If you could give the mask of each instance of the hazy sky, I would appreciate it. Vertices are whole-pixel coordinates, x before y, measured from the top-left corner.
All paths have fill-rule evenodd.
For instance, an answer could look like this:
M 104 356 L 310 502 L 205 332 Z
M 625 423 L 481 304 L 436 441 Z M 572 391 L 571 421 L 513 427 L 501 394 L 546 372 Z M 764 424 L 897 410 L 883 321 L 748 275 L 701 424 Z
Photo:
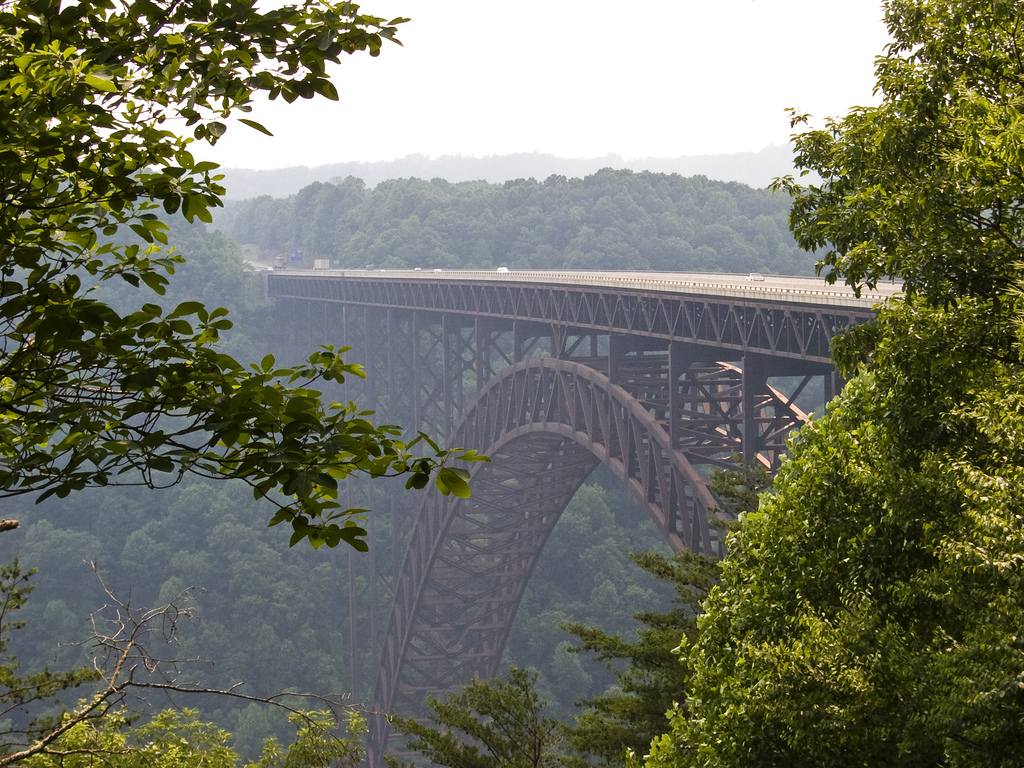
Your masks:
M 215 149 L 196 152 L 230 167 L 269 168 L 351 161 L 391 160 L 411 154 L 480 156 L 536 151 L 566 157 L 598 157 L 613 153 L 629 159 L 753 151 L 785 142 L 790 134 L 786 106 L 818 116 L 841 115 L 851 106 L 873 103 L 873 60 L 887 42 L 879 0 L 520 0 L 509 4 L 478 0 L 364 0 L 362 11 L 385 17 L 402 15 L 413 19 L 399 28 L 404 48 L 388 44 L 377 59 L 362 54 L 347 58 L 333 71 L 341 102 L 262 103 L 251 114 L 276 134 L 272 140 L 235 123 Z

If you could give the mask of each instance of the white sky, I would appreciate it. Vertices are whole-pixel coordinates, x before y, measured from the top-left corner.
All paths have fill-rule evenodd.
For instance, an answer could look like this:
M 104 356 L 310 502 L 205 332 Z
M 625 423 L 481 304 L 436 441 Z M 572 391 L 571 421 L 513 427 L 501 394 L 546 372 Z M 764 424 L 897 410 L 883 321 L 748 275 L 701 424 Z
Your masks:
M 843 115 L 851 106 L 873 103 L 873 61 L 887 43 L 880 0 L 519 0 L 510 4 L 485 0 L 363 0 L 362 12 L 413 19 L 399 28 L 404 48 L 388 44 L 377 59 L 356 53 L 333 71 L 342 100 L 259 104 L 251 115 L 276 134 L 272 139 L 236 123 L 213 150 L 192 145 L 197 154 L 228 167 L 270 168 L 352 161 L 393 160 L 410 154 L 482 156 L 535 151 L 565 157 L 601 157 L 613 152 L 627 159 L 756 151 L 789 139 L 788 106 L 819 117 Z

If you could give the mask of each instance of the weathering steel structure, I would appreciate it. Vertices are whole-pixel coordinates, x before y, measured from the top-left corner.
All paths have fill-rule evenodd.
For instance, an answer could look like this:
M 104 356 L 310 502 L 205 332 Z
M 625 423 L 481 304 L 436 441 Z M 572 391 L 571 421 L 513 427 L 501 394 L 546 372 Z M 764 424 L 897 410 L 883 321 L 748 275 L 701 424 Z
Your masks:
M 712 520 L 716 503 L 705 484 L 713 468 L 730 466 L 733 454 L 777 467 L 788 433 L 807 418 L 796 402 L 816 390 L 816 405 L 827 401 L 840 385 L 829 357 L 830 339 L 845 328 L 870 320 L 878 294 L 866 299 L 813 280 L 640 273 L 347 271 L 268 273 L 268 294 L 288 303 L 295 337 L 348 346 L 369 373 L 357 400 L 378 411 L 378 419 L 446 438 L 447 445 L 479 449 L 493 460 L 473 467 L 472 498 L 463 500 L 434 492 L 410 498 L 389 489 L 386 504 L 409 511 L 404 557 L 395 553 L 392 607 L 380 643 L 372 711 L 414 711 L 425 696 L 455 689 L 475 675 L 486 678 L 494 675 L 525 586 L 549 533 L 572 496 L 599 463 L 605 463 L 641 501 L 672 548 L 719 554 L 721 543 Z M 381 721 L 371 729 L 371 759 L 380 754 L 386 735 Z

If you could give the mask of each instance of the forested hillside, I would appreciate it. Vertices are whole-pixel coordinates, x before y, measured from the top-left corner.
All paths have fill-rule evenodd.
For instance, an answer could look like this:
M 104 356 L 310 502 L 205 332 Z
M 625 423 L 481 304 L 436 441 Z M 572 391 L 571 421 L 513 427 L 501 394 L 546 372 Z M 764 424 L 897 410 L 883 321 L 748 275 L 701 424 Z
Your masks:
M 749 272 L 801 275 L 813 273 L 814 257 L 798 248 L 787 228 L 788 199 L 736 183 L 716 182 L 703 177 L 606 169 L 584 178 L 549 177 L 543 182 L 522 179 L 499 184 L 411 179 L 385 181 L 372 188 L 352 176 L 333 183 L 316 183 L 287 198 L 260 197 L 235 204 L 217 221 L 240 242 L 257 246 L 265 255 L 301 252 L 307 267 L 316 259 L 329 259 L 338 267 L 361 268 L 370 263 L 382 269 L 420 268 L 607 269 Z
M 167 489 L 123 488 L 91 489 L 36 505 L 28 498 L 6 501 L 4 515 L 22 520 L 21 529 L 0 534 L 0 563 L 19 557 L 23 568 L 38 567 L 35 590 L 19 617 L 28 623 L 11 644 L 26 670 L 63 669 L 86 662 L 91 615 L 107 601 L 99 579 L 115 594 L 137 608 L 163 605 L 190 588 L 198 620 L 184 623 L 174 657 L 199 660 L 184 667 L 182 679 L 224 689 L 243 682 L 242 693 L 264 696 L 285 690 L 341 695 L 355 705 L 368 702 L 375 638 L 387 616 L 388 594 L 396 549 L 391 540 L 392 519 L 372 502 L 371 553 L 287 546 L 287 537 L 265 525 L 272 512 L 243 485 L 191 479 Z M 599 693 L 612 681 L 601 665 L 590 665 L 565 649 L 572 637 L 557 627 L 566 620 L 594 624 L 615 632 L 631 632 L 633 610 L 667 604 L 671 592 L 628 561 L 627 552 L 664 547 L 654 527 L 626 491 L 611 478 L 601 478 L 608 490 L 589 484 L 575 497 L 552 536 L 523 601 L 507 652 L 508 660 L 540 670 L 543 690 L 564 716 L 574 700 Z M 259 276 L 245 269 L 238 244 L 206 227 L 177 225 L 170 236 L 189 260 L 177 270 L 166 295 L 156 299 L 167 308 L 187 299 L 230 308 L 235 325 L 222 342 L 240 360 L 258 360 L 282 345 L 274 334 L 288 323 L 263 296 Z M 246 757 L 256 757 L 265 737 L 288 738 L 291 729 L 283 715 L 255 705 L 216 698 L 178 698 L 155 698 L 150 706 L 199 706 L 202 719 L 211 719 L 235 735 L 233 745 Z M 154 296 L 126 285 L 102 289 L 107 301 L 125 310 Z
M 760 151 L 713 155 L 639 158 L 628 160 L 614 154 L 592 158 L 566 158 L 538 152 L 475 157 L 462 155 L 433 158 L 422 155 L 411 155 L 391 161 L 336 163 L 311 167 L 302 166 L 263 170 L 223 167 L 227 200 L 241 200 L 267 195 L 278 197 L 292 195 L 310 184 L 353 176 L 362 179 L 371 187 L 389 179 L 413 177 L 430 179 L 441 178 L 453 183 L 480 180 L 496 183 L 522 178 L 546 178 L 552 174 L 582 177 L 606 167 L 679 174 L 685 176 L 703 175 L 715 179 L 739 182 L 757 188 L 767 187 L 773 179 L 793 172 L 792 145 L 771 145 Z

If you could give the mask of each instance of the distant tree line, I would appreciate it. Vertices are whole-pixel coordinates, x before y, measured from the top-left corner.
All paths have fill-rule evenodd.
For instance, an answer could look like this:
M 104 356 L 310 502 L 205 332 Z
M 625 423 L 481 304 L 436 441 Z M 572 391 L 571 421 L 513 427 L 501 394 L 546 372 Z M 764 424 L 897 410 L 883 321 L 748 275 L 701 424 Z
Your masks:
M 719 182 L 696 176 L 605 169 L 584 178 L 551 176 L 542 182 L 525 178 L 500 184 L 411 179 L 385 181 L 370 189 L 354 176 L 330 183 L 314 183 L 288 198 L 259 197 L 232 205 L 217 223 L 242 243 L 255 245 L 266 254 L 295 254 L 300 252 L 307 266 L 314 259 L 330 259 L 336 267 L 361 268 L 370 263 L 380 268 L 510 269 L 626 269 L 630 270 L 760 272 L 783 274 L 813 274 L 814 258 L 798 247 L 788 229 L 789 200 L 736 182 Z
M 525 152 L 481 157 L 449 155 L 434 158 L 420 154 L 411 154 L 399 159 L 384 161 L 350 161 L 309 167 L 305 166 L 260 170 L 241 168 L 222 168 L 227 200 L 243 200 L 265 195 L 286 197 L 313 183 L 354 176 L 363 180 L 371 187 L 389 179 L 416 177 L 425 179 L 442 178 L 454 183 L 481 180 L 498 183 L 521 178 L 546 178 L 552 174 L 582 177 L 604 168 L 618 168 L 679 174 L 685 176 L 704 175 L 710 178 L 744 183 L 756 188 L 766 187 L 777 177 L 793 171 L 793 150 L 791 144 L 769 146 L 759 151 L 712 155 L 635 158 L 628 160 L 614 154 L 590 158 L 567 158 L 539 152 Z

